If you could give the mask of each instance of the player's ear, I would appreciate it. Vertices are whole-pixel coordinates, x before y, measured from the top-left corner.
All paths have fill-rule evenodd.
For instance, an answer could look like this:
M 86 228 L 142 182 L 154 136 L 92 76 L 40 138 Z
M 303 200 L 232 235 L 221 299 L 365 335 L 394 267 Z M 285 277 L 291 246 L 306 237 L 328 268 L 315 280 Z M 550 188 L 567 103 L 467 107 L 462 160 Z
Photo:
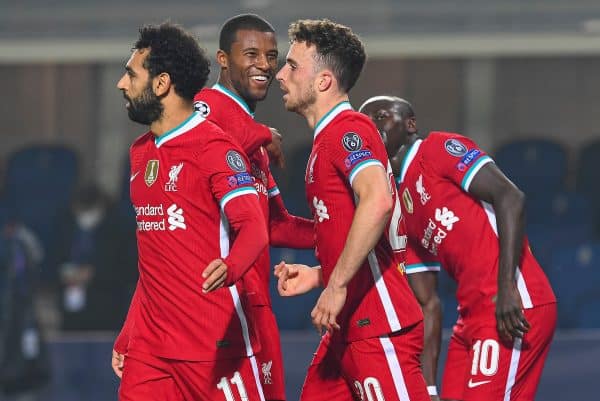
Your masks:
M 226 52 L 220 49 L 219 49 L 216 54 L 216 58 L 217 62 L 220 66 L 220 67 L 224 69 L 228 68 L 228 56 Z
M 159 97 L 163 96 L 169 91 L 171 84 L 170 74 L 163 72 L 154 77 L 153 82 L 153 90 L 155 95 Z
M 406 120 L 407 130 L 410 134 L 418 132 L 417 131 L 417 122 L 415 117 L 411 117 Z
M 334 78 L 332 73 L 329 71 L 325 70 L 320 73 L 319 74 L 317 78 L 317 87 L 320 92 L 322 92 L 326 91 L 330 88 L 333 83 Z

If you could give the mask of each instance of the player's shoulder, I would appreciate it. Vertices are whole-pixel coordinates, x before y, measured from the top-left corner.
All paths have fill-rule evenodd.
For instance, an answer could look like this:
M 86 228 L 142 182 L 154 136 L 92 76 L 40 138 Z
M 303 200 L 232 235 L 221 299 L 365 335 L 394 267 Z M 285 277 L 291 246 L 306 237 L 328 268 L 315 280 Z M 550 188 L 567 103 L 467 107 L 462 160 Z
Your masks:
M 333 141 L 344 144 L 350 142 L 357 142 L 361 143 L 365 142 L 370 142 L 374 140 L 381 141 L 380 136 L 375 126 L 369 118 L 363 114 L 351 110 L 347 110 L 340 114 L 331 124 L 329 128 L 330 133 L 328 135 L 329 141 Z M 347 149 L 348 151 L 352 151 L 351 149 Z
M 134 140 L 130 147 L 130 152 L 134 152 L 148 145 L 149 144 L 153 143 L 155 137 L 154 136 L 151 132 L 145 132 L 147 133 L 141 135 Z
M 194 110 L 199 113 L 205 118 L 212 117 L 220 110 L 223 109 L 223 104 L 227 101 L 227 97 L 218 91 L 212 88 L 204 88 L 196 94 L 194 98 Z
M 456 133 L 440 131 L 433 131 L 424 139 L 422 147 L 423 151 L 432 152 L 437 153 L 441 151 L 450 154 L 451 156 L 460 157 L 464 156 L 468 151 L 472 142 L 471 140 L 463 135 Z

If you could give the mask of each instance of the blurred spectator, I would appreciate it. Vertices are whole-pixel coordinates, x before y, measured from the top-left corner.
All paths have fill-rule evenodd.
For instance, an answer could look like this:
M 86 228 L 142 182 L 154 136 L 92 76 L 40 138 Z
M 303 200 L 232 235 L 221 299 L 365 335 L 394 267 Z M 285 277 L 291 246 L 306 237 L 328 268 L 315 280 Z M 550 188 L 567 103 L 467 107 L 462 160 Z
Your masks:
M 108 197 L 96 184 L 87 184 L 77 191 L 71 207 L 59 221 L 56 230 L 56 242 L 51 259 L 58 272 L 60 293 L 59 301 L 61 306 L 63 330 L 116 330 L 121 327 L 137 278 L 134 229 L 123 223 L 125 221 L 116 211 Z
M 31 232 L 21 225 L 10 222 L 2 225 L 0 241 L 0 387 L 5 395 L 17 397 L 22 400 L 35 398 L 35 390 L 43 386 L 48 381 L 50 370 L 46 346 L 34 308 L 34 301 L 39 271 L 38 265 L 43 257 L 40 244 Z

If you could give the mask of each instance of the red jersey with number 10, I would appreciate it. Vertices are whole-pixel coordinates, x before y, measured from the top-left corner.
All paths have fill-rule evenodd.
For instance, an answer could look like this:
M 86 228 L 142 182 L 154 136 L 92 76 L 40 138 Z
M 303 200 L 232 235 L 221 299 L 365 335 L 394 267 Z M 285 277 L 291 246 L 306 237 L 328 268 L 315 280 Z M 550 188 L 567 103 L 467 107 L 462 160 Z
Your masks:
M 494 209 L 490 204 L 478 200 L 468 192 L 473 178 L 484 165 L 494 161 L 471 140 L 461 135 L 442 132 L 433 132 L 424 140 L 417 140 L 408 151 L 398 180 L 409 241 L 407 256 L 407 273 L 431 270 L 439 270 L 442 266 L 458 282 L 457 297 L 461 314 L 467 313 L 474 308 L 493 307 L 497 288 L 498 263 L 500 250 Z M 557 301 L 547 279 L 531 251 L 526 237 L 523 242 L 521 258 L 516 275 L 518 289 L 525 309 Z
M 407 282 L 401 257 L 405 246 L 404 236 L 397 232 L 397 224 L 401 217 L 398 200 L 393 187 L 393 178 L 383 143 L 373 123 L 365 116 L 352 110 L 349 102 L 341 102 L 320 120 L 315 129 L 315 136 L 312 151 L 308 161 L 305 180 L 307 198 L 315 219 L 317 257 L 321 264 L 324 282 L 327 283 L 343 249 L 353 220 L 357 200 L 352 187 L 353 180 L 362 169 L 371 166 L 380 166 L 389 172 L 390 186 L 396 205 L 391 226 L 387 232 L 390 236 L 383 235 L 348 286 L 347 300 L 338 318 L 340 322 L 342 341 L 351 341 L 378 336 L 400 330 L 422 320 L 422 312 Z

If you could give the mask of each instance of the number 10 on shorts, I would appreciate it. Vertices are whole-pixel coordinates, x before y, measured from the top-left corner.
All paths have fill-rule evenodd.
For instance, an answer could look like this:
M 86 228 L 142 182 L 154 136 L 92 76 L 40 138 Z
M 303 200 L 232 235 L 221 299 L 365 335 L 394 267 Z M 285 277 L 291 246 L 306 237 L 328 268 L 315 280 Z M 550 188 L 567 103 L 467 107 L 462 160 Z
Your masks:
M 229 381 L 227 377 L 222 377 L 217 384 L 217 388 L 224 392 L 226 401 L 236 401 L 236 397 L 234 397 L 234 394 L 229 382 L 237 387 L 237 391 L 239 394 L 239 399 L 242 401 L 247 401 L 249 400 L 246 389 L 243 382 L 242 377 L 237 370 Z

